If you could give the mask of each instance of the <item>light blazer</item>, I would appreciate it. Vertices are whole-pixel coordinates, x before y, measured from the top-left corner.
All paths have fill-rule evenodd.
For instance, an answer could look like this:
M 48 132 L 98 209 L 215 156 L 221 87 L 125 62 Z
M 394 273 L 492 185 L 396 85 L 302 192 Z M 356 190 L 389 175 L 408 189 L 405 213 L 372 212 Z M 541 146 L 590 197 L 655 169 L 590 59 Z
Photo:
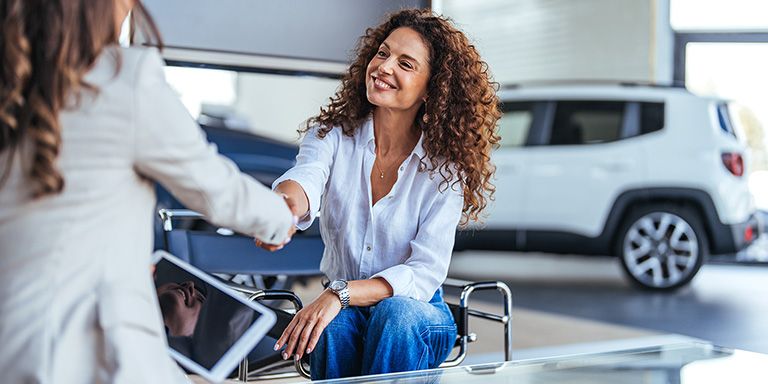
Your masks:
M 167 353 L 164 332 L 150 272 L 155 196 L 152 180 L 158 181 L 188 207 L 201 212 L 211 221 L 275 244 L 284 241 L 293 218 L 281 198 L 248 176 L 242 175 L 233 163 L 218 154 L 165 81 L 161 58 L 155 49 L 113 47 L 105 51 L 85 79 L 100 90 L 96 95 L 85 93 L 80 103 L 60 115 L 63 142 L 58 164 L 66 183 L 62 194 L 38 200 L 30 200 L 30 186 L 25 176 L 32 161 L 29 141 L 14 152 L 0 153 L 0 169 L 13 160 L 8 182 L 0 188 L 0 383 L 85 383 L 108 382 L 131 383 L 169 383 L 178 379 L 176 368 Z M 122 62 L 116 74 L 117 55 Z

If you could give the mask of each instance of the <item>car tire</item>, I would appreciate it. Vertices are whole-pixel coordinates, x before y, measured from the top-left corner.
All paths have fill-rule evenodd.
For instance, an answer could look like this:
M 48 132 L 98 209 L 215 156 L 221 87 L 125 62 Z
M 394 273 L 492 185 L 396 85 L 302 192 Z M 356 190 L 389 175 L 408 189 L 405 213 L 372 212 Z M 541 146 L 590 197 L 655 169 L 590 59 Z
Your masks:
M 694 277 L 709 254 L 707 235 L 698 213 L 690 207 L 670 204 L 653 204 L 639 207 L 631 211 L 618 232 L 616 244 L 616 251 L 624 271 L 632 283 L 644 289 L 660 291 L 671 291 L 688 284 Z

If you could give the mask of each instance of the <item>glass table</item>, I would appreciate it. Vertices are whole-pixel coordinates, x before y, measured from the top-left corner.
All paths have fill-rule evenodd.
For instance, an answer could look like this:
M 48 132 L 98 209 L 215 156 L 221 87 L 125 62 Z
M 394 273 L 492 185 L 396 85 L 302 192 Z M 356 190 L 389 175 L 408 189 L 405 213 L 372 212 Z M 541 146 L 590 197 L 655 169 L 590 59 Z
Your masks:
M 457 367 L 416 372 L 409 372 L 321 381 L 317 383 L 473 383 L 492 383 L 527 384 L 550 383 L 596 384 L 605 383 L 671 384 L 682 383 L 768 383 L 768 355 L 719 347 L 704 343 L 684 343 L 629 350 L 567 356 Z

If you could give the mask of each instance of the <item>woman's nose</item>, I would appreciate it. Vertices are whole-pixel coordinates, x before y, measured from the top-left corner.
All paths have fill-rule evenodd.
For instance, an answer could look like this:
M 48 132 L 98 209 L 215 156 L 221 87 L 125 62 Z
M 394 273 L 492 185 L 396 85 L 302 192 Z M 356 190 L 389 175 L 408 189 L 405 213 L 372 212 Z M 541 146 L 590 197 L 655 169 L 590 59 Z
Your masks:
M 391 75 L 393 73 L 392 66 L 392 62 L 389 58 L 379 65 L 378 71 L 382 73 Z

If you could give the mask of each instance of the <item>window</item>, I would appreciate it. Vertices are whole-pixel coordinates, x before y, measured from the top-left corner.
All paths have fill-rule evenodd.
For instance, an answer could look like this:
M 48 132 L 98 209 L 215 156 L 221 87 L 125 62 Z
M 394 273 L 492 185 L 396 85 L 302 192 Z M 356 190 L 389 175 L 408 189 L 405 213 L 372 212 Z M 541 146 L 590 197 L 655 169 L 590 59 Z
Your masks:
M 727 104 L 721 103 L 717 105 L 717 111 L 719 123 L 721 130 L 726 133 L 736 138 L 735 132 L 731 123 L 730 115 L 728 109 Z
M 641 102 L 640 107 L 641 119 L 640 134 L 645 134 L 661 130 L 664 126 L 665 122 L 664 103 Z
M 286 142 L 295 142 L 299 137 L 297 131 L 306 119 L 317 114 L 320 108 L 335 91 L 339 84 L 339 80 L 308 76 L 296 76 L 204 68 L 168 66 L 165 71 L 168 83 L 177 91 L 182 101 L 190 112 L 201 124 L 241 130 Z
M 768 19 L 764 16 L 768 10 L 768 4 L 763 0 L 740 0 L 718 1 L 686 0 L 671 0 L 670 7 L 670 24 L 675 31 L 730 31 L 765 30 L 768 26 Z
M 533 103 L 510 103 L 502 105 L 503 114 L 498 123 L 498 132 L 501 138 L 500 145 L 506 147 L 517 147 L 525 145 L 533 119 Z
M 621 132 L 625 103 L 612 101 L 562 101 L 557 103 L 556 111 L 549 142 L 550 145 L 569 145 L 592 144 L 618 140 L 621 136 Z

